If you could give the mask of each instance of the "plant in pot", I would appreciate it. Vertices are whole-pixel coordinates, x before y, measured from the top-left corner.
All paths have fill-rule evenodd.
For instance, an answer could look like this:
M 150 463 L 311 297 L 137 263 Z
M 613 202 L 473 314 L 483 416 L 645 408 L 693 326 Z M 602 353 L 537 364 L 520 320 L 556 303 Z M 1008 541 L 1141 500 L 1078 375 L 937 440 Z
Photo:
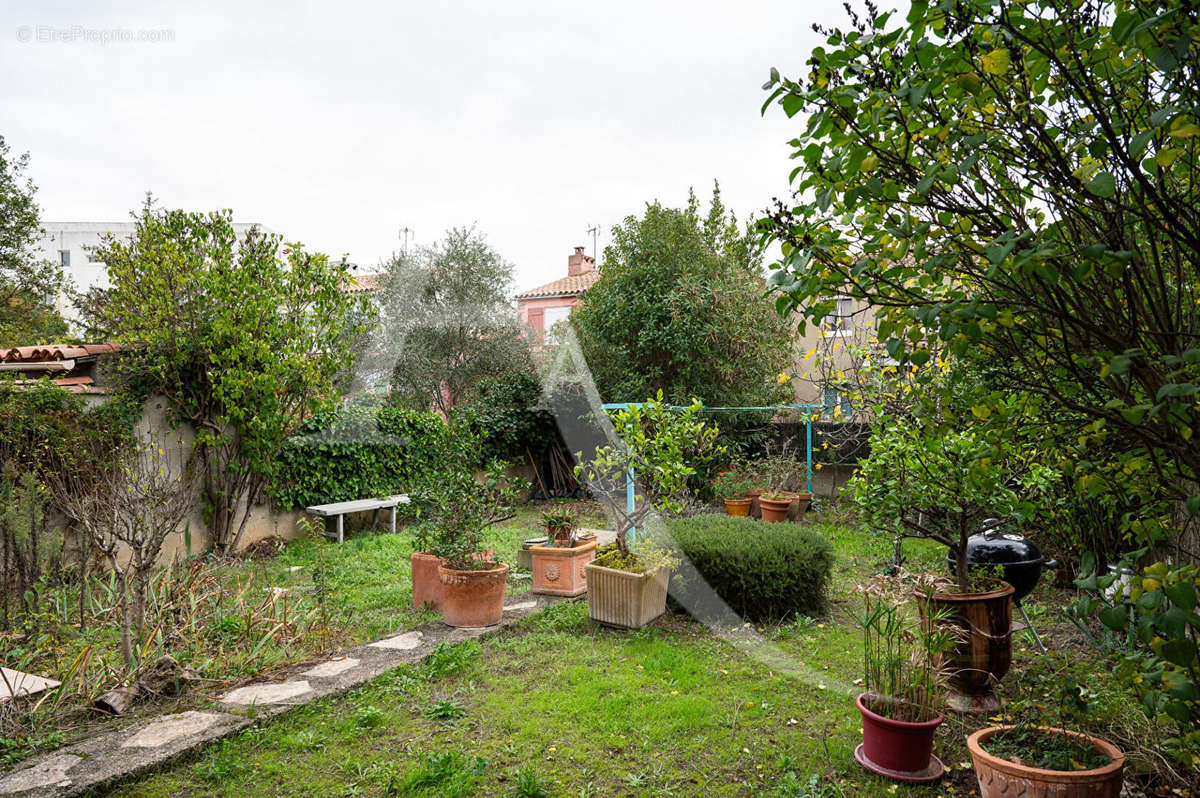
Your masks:
M 542 513 L 542 521 L 548 532 L 546 542 L 530 547 L 533 579 L 533 593 L 574 597 L 587 591 L 586 565 L 595 558 L 597 543 L 594 535 L 582 536 L 578 534 L 576 515 L 570 508 L 556 508 Z
M 785 444 L 777 448 L 769 445 L 764 454 L 756 463 L 758 482 L 765 487 L 758 498 L 762 520 L 770 522 L 783 522 L 792 517 L 803 517 L 811 500 L 811 494 L 806 490 L 808 475 L 807 463 L 797 459 L 790 445 Z
M 946 623 L 948 613 L 929 607 L 935 586 L 931 579 L 915 587 L 909 579 L 882 576 L 859 588 L 864 604 L 858 623 L 863 633 L 863 682 L 866 690 L 855 699 L 862 716 L 863 743 L 855 750 L 855 759 L 867 770 L 899 781 L 924 782 L 939 779 L 945 770 L 932 751 L 935 731 L 945 718 L 936 710 L 945 678 L 943 658 L 956 642 L 957 629 Z
M 933 596 L 932 607 L 951 610 L 956 621 L 966 632 L 949 657 L 949 704 L 958 711 L 989 712 L 999 707 L 992 687 L 1008 672 L 1011 662 L 1011 586 L 968 569 L 967 543 L 985 518 L 1020 521 L 1033 515 L 1035 499 L 1051 482 L 1053 471 L 1030 461 L 1032 456 L 1008 438 L 987 434 L 975 427 L 951 428 L 937 424 L 922 425 L 919 419 L 887 417 L 877 423 L 871 435 L 871 455 L 864 460 L 852 481 L 854 501 L 874 528 L 891 530 L 901 537 L 928 538 L 948 546 L 954 558 L 954 576 L 950 588 Z
M 617 526 L 615 542 L 598 551 L 595 559 L 586 565 L 590 617 L 603 624 L 638 629 L 666 612 L 666 594 L 671 570 L 680 562 L 664 542 L 657 514 L 682 515 L 697 505 L 695 493 L 687 485 L 698 466 L 724 454 L 724 448 L 716 443 L 718 429 L 701 418 L 702 405 L 696 400 L 687 409 L 667 406 L 660 391 L 655 399 L 613 413 L 611 423 L 620 440 L 612 445 L 597 447 L 592 458 L 576 466 L 576 475 L 605 506 Z M 631 477 L 637 485 L 632 508 L 627 502 L 626 484 Z
M 1123 784 L 1124 755 L 1117 747 L 1102 739 L 1064 728 L 1089 710 L 1090 691 L 1077 683 L 1059 685 L 1058 716 L 1046 724 L 1037 722 L 1048 714 L 1046 694 L 1030 695 L 1005 705 L 1006 722 L 975 731 L 966 739 L 983 798 L 1003 798 L 1019 794 L 1065 798 L 1119 798 Z M 1007 718 L 1018 718 L 1010 723 Z
M 723 500 L 727 514 L 731 516 L 746 517 L 750 515 L 751 500 L 749 493 L 754 486 L 753 480 L 737 463 L 716 474 L 713 485 L 716 495 Z
M 514 516 L 510 508 L 523 489 L 520 481 L 506 477 L 504 463 L 493 459 L 487 465 L 482 483 L 471 471 L 462 468 L 441 474 L 439 483 L 430 490 L 434 499 L 430 520 L 434 530 L 434 554 L 440 558 L 438 573 L 441 589 L 439 604 L 445 624 L 458 627 L 481 627 L 500 623 L 509 567 L 495 559 L 491 550 L 484 548 L 483 533 L 490 525 Z

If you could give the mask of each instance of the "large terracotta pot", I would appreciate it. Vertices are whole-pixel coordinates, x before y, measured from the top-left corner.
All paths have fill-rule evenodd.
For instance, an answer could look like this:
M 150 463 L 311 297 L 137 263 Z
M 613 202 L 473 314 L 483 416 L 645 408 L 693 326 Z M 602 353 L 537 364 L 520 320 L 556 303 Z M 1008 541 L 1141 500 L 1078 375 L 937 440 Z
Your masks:
M 586 565 L 595 558 L 598 542 L 594 539 L 569 548 L 558 546 L 553 547 L 536 545 L 531 547 L 533 583 L 533 592 L 539 594 L 575 597 L 587 591 Z
M 762 520 L 769 522 L 783 522 L 788 520 L 788 516 L 794 499 L 791 495 L 781 499 L 771 499 L 764 497 L 759 498 Z
M 1045 730 L 1064 733 L 1092 746 L 1112 759 L 1110 763 L 1100 768 L 1080 771 L 1057 771 L 1029 767 L 991 755 L 985 749 L 989 738 L 998 731 L 1012 727 L 1000 726 L 978 730 L 968 737 L 967 744 L 973 760 L 982 798 L 1010 798 L 1017 795 L 1026 798 L 1119 798 L 1122 791 L 1124 755 L 1119 749 L 1104 740 L 1068 730 L 1050 729 Z
M 932 753 L 935 731 L 945 718 L 940 714 L 926 722 L 907 722 L 892 719 L 877 713 L 868 705 L 879 696 L 871 693 L 863 693 L 857 697 L 856 704 L 862 715 L 863 743 L 855 753 L 856 759 L 865 767 L 873 772 L 901 781 L 930 781 L 940 777 L 945 769 Z
M 1014 590 L 1010 585 L 1004 584 L 991 592 L 962 594 L 940 593 L 932 596 L 931 607 L 936 611 L 949 610 L 951 614 L 948 620 L 964 630 L 963 636 L 951 652 L 947 660 L 949 692 L 948 703 L 957 711 L 977 713 L 992 712 L 1000 708 L 992 688 L 1009 670 L 1011 663 L 1011 600 Z
M 665 613 L 669 570 L 664 567 L 653 573 L 635 574 L 599 566 L 592 562 L 586 564 L 589 614 L 592 619 L 606 625 L 634 629 L 640 628 Z
M 411 559 L 412 593 L 412 604 L 414 609 L 420 609 L 426 605 L 439 610 L 439 601 L 441 593 L 441 584 L 438 573 L 440 559 L 432 554 L 420 552 L 412 554 Z
M 461 571 L 440 565 L 438 572 L 441 585 L 440 606 L 445 624 L 457 627 L 483 627 L 498 624 L 502 618 L 505 592 L 509 567 L 502 563 L 493 563 L 496 567 L 487 569 Z
M 728 516 L 741 517 L 747 517 L 750 515 L 751 503 L 751 498 L 737 498 L 733 499 L 725 498 L 724 503 Z

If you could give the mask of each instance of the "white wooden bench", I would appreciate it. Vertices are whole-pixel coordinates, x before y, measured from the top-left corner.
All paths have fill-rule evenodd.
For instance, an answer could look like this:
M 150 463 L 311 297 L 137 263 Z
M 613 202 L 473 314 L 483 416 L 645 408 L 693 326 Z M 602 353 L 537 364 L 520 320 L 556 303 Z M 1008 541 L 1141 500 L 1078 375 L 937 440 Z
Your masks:
M 325 517 L 335 516 L 337 520 L 337 542 L 342 543 L 344 539 L 344 514 L 351 513 L 373 511 L 390 508 L 391 512 L 390 525 L 390 531 L 395 534 L 396 528 L 396 505 L 411 503 L 407 494 L 401 494 L 382 499 L 368 499 L 340 502 L 307 507 L 306 511 L 316 516 Z

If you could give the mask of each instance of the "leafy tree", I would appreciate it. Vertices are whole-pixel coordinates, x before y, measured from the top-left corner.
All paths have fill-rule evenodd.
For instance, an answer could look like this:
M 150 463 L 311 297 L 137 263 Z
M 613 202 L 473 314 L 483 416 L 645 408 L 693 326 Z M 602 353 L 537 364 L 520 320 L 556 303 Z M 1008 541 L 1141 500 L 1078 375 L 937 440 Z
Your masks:
M 338 377 L 349 368 L 353 353 L 343 345 L 347 336 L 359 334 L 367 300 L 345 294 L 346 268 L 323 255 L 306 253 L 298 243 L 282 246 L 279 238 L 253 228 L 240 241 L 234 232 L 230 212 L 196 213 L 154 210 L 148 202 L 136 219 L 136 231 L 128 242 L 108 237 L 98 249 L 108 267 L 112 289 L 105 311 L 106 324 L 137 350 L 123 366 L 124 376 L 146 391 L 164 394 L 175 421 L 190 423 L 196 434 L 191 464 L 199 467 L 211 541 L 218 550 L 236 549 L 253 505 L 275 475 L 282 445 L 303 418 L 334 398 Z
M 1036 393 L 1087 420 L 1086 434 L 1134 441 L 1145 464 L 1180 496 L 1194 493 L 1200 458 L 1194 439 L 1200 428 L 1200 269 L 1200 182 L 1200 24 L 1194 2 L 1117 0 L 1065 5 L 1044 0 L 999 4 L 981 0 L 916 1 L 903 24 L 869 6 L 846 30 L 823 31 L 827 44 L 812 51 L 804 78 L 788 80 L 774 71 L 765 87 L 788 115 L 807 117 L 795 144 L 797 204 L 778 207 L 766 227 L 784 249 L 773 283 L 782 293 L 781 305 L 815 321 L 830 310 L 829 296 L 839 292 L 871 303 L 878 312 L 878 333 L 890 354 L 904 363 L 924 364 L 939 341 L 957 355 L 975 348 L 1006 368 L 1007 389 Z M 1188 508 L 1200 511 L 1200 496 L 1192 495 Z
M 607 401 L 632 401 L 662 391 L 668 402 L 686 404 L 696 397 L 709 405 L 769 405 L 784 399 L 787 391 L 776 378 L 787 366 L 790 347 L 789 327 L 775 315 L 760 274 L 761 250 L 755 237 L 726 212 L 716 186 L 708 213 L 702 216 L 693 194 L 684 209 L 665 208 L 657 202 L 648 204 L 642 218 L 631 216 L 612 229 L 613 243 L 605 249 L 602 273 L 571 317 L 600 394 Z
M 451 228 L 435 246 L 395 255 L 385 265 L 387 275 L 381 302 L 380 321 L 373 334 L 368 369 L 375 377 L 389 380 L 392 401 L 419 410 L 437 409 L 446 414 L 457 404 L 472 397 L 480 380 L 529 364 L 529 346 L 510 304 L 513 268 L 486 242 L 484 235 L 473 228 Z
M 0 135 L 0 348 L 43 343 L 62 338 L 68 333 L 66 323 L 51 304 L 50 298 L 58 294 L 63 278 L 61 267 L 40 258 L 35 245 L 42 232 L 39 220 L 39 210 L 34 197 L 37 188 L 25 175 L 29 160 L 28 153 L 13 158 L 4 139 Z

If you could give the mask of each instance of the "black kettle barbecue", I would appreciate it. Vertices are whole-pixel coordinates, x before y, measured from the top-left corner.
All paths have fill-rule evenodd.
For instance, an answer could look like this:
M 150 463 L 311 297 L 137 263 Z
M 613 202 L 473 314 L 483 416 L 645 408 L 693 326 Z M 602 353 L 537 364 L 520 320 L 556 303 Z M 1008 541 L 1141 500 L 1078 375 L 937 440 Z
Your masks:
M 996 567 L 1002 570 L 1002 579 L 1014 588 L 1013 601 L 1040 649 L 1045 652 L 1045 647 L 1022 606 L 1021 601 L 1032 592 L 1039 580 L 1043 569 L 1055 567 L 1057 561 L 1045 559 L 1036 545 L 1027 538 L 1019 534 L 1002 531 L 1003 522 L 998 519 L 986 519 L 981 523 L 982 531 L 969 537 L 966 551 L 968 567 Z M 955 559 L 952 551 L 947 553 L 947 562 L 953 567 Z

